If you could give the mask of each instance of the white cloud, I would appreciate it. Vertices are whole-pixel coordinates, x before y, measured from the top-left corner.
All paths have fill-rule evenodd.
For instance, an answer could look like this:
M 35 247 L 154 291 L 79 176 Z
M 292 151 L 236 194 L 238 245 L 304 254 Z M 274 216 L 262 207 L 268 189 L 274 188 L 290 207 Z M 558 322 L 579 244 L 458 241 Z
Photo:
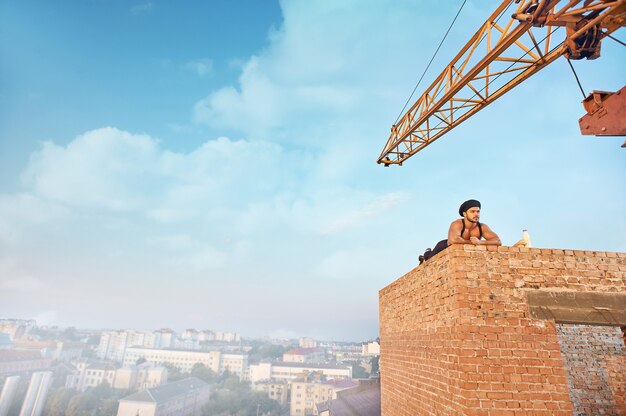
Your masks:
M 5 293 L 10 292 L 37 292 L 43 289 L 44 286 L 40 279 L 35 278 L 27 276 L 14 277 L 10 277 L 2 276 L 0 279 L 0 290 Z
M 238 86 L 228 86 L 211 93 L 194 106 L 194 119 L 197 123 L 243 131 L 249 137 L 272 137 L 277 140 L 286 127 L 291 127 L 289 140 L 322 143 L 333 139 L 329 134 L 313 137 L 308 134 L 298 134 L 317 130 L 321 118 L 325 125 L 332 124 L 352 123 L 356 116 L 362 124 L 372 122 L 368 116 L 375 110 L 381 118 L 381 110 L 392 95 L 390 91 L 400 80 L 399 73 L 411 73 L 411 65 L 421 59 L 421 54 L 394 56 L 400 49 L 415 50 L 413 34 L 418 32 L 420 20 L 426 19 L 415 12 L 415 2 L 395 2 L 392 9 L 384 2 L 372 2 L 365 8 L 354 2 L 286 2 L 282 3 L 285 25 L 270 35 L 270 45 L 259 54 L 250 58 L 243 66 Z M 425 42 L 432 36 L 421 34 L 420 39 Z
M 33 154 L 23 177 L 25 184 L 41 197 L 72 205 L 118 211 L 131 211 L 145 204 L 144 198 L 134 190 L 144 185 L 143 179 L 153 174 L 158 148 L 157 142 L 145 135 L 135 135 L 110 127 L 88 132 L 78 137 L 64 148 L 51 142 L 45 142 L 40 150 Z
M 188 273 L 191 272 L 200 272 L 220 269 L 224 267 L 227 263 L 228 258 L 227 253 L 218 250 L 208 245 L 203 245 L 187 252 L 172 255 L 170 259 L 166 262 L 178 270 L 183 270 Z
M 196 245 L 196 244 L 191 236 L 184 234 L 178 234 L 174 235 L 171 235 L 155 237 L 148 240 L 148 243 L 162 246 L 176 250 L 185 250 Z
M 15 292 L 35 293 L 45 289 L 45 284 L 39 279 L 30 275 L 30 274 L 22 269 L 14 260 L 6 259 L 0 259 L 0 292 L 5 294 Z
M 177 268 L 185 270 L 190 269 L 194 272 L 198 272 L 219 269 L 225 266 L 228 260 L 228 254 L 224 251 L 216 249 L 210 245 L 198 240 L 191 236 L 186 234 L 177 234 L 150 239 L 149 243 L 159 246 L 166 249 L 168 253 L 166 263 Z
M 359 224 L 382 214 L 408 199 L 408 196 L 398 193 L 393 193 L 380 196 L 363 207 L 343 213 L 338 217 L 334 219 L 320 230 L 320 234 L 330 234 L 359 225 Z
M 289 97 L 283 95 L 281 90 L 274 85 L 265 75 L 257 70 L 258 62 L 252 58 L 247 64 L 241 77 L 242 89 L 238 91 L 232 87 L 225 87 L 197 103 L 194 108 L 194 120 L 199 123 L 209 124 L 218 127 L 236 128 L 249 134 L 255 131 L 266 131 L 270 128 L 275 127 L 285 120 L 287 106 L 283 106 L 289 102 Z
M 63 146 L 47 142 L 33 155 L 22 177 L 28 192 L 21 196 L 23 207 L 12 213 L 12 203 L 20 198 L 14 196 L 0 197 L 0 213 L 10 214 L 0 221 L 0 228 L 10 236 L 25 231 L 20 248 L 35 247 L 41 234 L 64 243 L 53 247 L 58 256 L 74 256 L 73 250 L 93 257 L 80 259 L 85 266 L 103 259 L 115 259 L 109 267 L 117 268 L 149 258 L 155 273 L 171 271 L 189 276 L 208 271 L 235 276 L 239 273 L 247 274 L 251 263 L 268 269 L 275 267 L 265 260 L 279 259 L 283 251 L 296 250 L 302 238 L 310 240 L 308 250 L 290 256 L 283 264 L 286 270 L 296 270 L 299 265 L 321 255 L 314 252 L 324 246 L 319 237 L 347 238 L 354 231 L 364 232 L 378 225 L 376 220 L 401 205 L 409 197 L 403 193 L 366 191 L 344 184 L 346 169 L 331 170 L 314 153 L 263 141 L 233 140 L 223 137 L 208 141 L 189 152 L 177 153 L 164 149 L 159 141 L 145 134 L 138 135 L 112 128 L 103 128 L 84 133 Z M 42 223 L 35 234 L 33 226 L 55 212 L 46 207 L 60 207 L 50 221 Z M 25 215 L 30 211 L 43 217 Z
M 328 256 L 318 265 L 314 271 L 315 275 L 325 278 L 336 279 L 356 280 L 364 282 L 367 281 L 377 281 L 385 271 L 385 250 L 380 247 L 374 248 L 360 247 L 350 249 L 340 250 L 333 253 Z
M 33 232 L 40 227 L 65 221 L 68 217 L 69 213 L 67 209 L 61 205 L 29 193 L 24 192 L 12 195 L 0 194 L 0 245 L 4 244 L 13 246 L 20 243 L 28 232 Z
M 348 187 L 338 186 L 329 183 L 326 187 L 315 184 L 315 188 L 304 188 L 296 192 L 281 191 L 270 198 L 251 202 L 239 214 L 235 221 L 235 231 L 243 235 L 270 232 L 274 233 L 278 230 L 288 229 L 299 234 L 326 236 L 347 233 L 358 227 L 367 227 L 375 219 L 402 204 L 408 199 L 408 195 L 396 192 L 381 194 L 362 191 Z
M 138 15 L 148 13 L 152 11 L 154 6 L 152 2 L 148 1 L 140 4 L 135 5 L 130 8 L 130 13 L 133 15 Z
M 32 157 L 23 175 L 24 184 L 36 195 L 29 198 L 61 202 L 67 206 L 82 207 L 115 212 L 145 212 L 148 217 L 162 222 L 171 222 L 209 211 L 214 207 L 247 199 L 246 195 L 258 195 L 266 190 L 280 187 L 280 165 L 274 166 L 273 160 L 283 151 L 280 147 L 271 143 L 235 141 L 223 137 L 206 143 L 188 154 L 175 153 L 162 149 L 158 141 L 146 135 L 136 135 L 113 128 L 104 128 L 85 133 L 63 147 L 47 141 Z
M 193 72 L 199 77 L 203 77 L 211 75 L 213 72 L 213 60 L 206 58 L 202 58 L 185 63 L 182 67 L 184 70 Z

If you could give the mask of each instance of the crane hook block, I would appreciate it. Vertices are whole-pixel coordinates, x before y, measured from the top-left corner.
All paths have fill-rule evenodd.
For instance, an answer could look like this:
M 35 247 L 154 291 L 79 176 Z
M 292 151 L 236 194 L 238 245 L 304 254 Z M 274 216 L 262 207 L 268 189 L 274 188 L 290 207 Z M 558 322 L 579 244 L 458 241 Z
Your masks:
M 626 86 L 616 92 L 594 91 L 582 101 L 587 113 L 579 121 L 580 130 L 582 135 L 611 136 L 626 136 Z

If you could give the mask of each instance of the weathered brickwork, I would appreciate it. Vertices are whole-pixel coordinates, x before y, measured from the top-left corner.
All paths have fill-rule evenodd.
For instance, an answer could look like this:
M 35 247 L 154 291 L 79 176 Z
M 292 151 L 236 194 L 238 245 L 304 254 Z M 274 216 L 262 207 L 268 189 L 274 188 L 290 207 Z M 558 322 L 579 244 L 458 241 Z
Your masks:
M 555 322 L 530 318 L 527 292 L 541 290 L 614 293 L 626 293 L 626 253 L 615 253 L 546 249 L 459 245 L 449 248 L 380 291 L 381 378 L 382 416 L 451 415 L 460 414 L 483 415 L 572 415 L 575 410 L 570 399 L 569 377 L 564 365 Z M 608 384 L 614 390 L 619 390 L 620 382 L 615 374 L 621 366 L 614 356 L 607 360 Z M 616 397 L 615 402 L 617 406 L 623 398 Z
M 557 324 L 557 332 L 560 348 L 568 378 L 569 393 L 575 415 L 610 415 L 615 416 L 626 415 L 626 409 L 624 405 L 624 378 L 626 374 L 626 349 L 622 330 L 618 327 L 562 324 Z

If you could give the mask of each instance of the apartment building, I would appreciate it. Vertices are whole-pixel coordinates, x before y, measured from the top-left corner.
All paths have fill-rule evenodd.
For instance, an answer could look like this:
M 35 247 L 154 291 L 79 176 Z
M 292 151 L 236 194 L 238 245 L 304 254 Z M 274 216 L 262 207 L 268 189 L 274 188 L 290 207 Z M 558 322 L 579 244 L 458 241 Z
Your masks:
M 77 370 L 67 376 L 65 387 L 80 391 L 84 391 L 89 388 L 98 386 L 105 382 L 110 386 L 113 386 L 116 372 L 116 367 L 108 363 L 90 361 L 89 360 L 84 359 L 73 362 Z
M 285 381 L 274 382 L 268 381 L 263 382 L 259 382 L 252 385 L 252 389 L 256 391 L 265 392 L 269 398 L 278 402 L 282 406 L 286 406 L 289 395 L 289 384 Z
M 309 364 L 305 363 L 280 362 L 270 363 L 264 362 L 258 364 L 250 365 L 248 374 L 251 382 L 256 383 L 260 381 L 278 381 L 282 380 L 287 381 L 292 381 L 309 373 L 318 372 L 322 374 L 329 380 L 334 379 L 339 380 L 352 378 L 352 368 L 348 366 L 329 364 L 313 363 Z
M 161 366 L 157 366 L 147 363 L 119 368 L 117 368 L 109 363 L 101 362 L 86 359 L 74 360 L 75 371 L 67 376 L 65 386 L 80 391 L 84 391 L 91 387 L 95 387 L 105 382 L 112 387 L 118 389 L 143 390 L 161 385 L 167 383 L 168 372 L 166 368 Z
M 101 335 L 100 341 L 95 354 L 101 359 L 105 359 L 119 362 L 123 361 L 126 348 L 136 346 L 149 347 L 153 347 L 155 343 L 155 337 L 154 333 L 147 331 L 122 330 L 120 331 L 103 331 Z
M 220 362 L 220 366 L 219 373 L 223 373 L 225 371 L 229 371 L 229 372 L 238 376 L 240 380 L 244 379 L 248 372 L 248 355 L 243 353 L 221 353 Z
M 43 372 L 36 372 L 32 374 L 28 388 L 21 407 L 20 414 L 22 416 L 41 416 L 43 412 L 44 407 L 50 387 L 52 383 L 52 372 L 48 371 Z
M 272 363 L 268 362 L 261 362 L 261 363 L 249 365 L 249 369 L 247 379 L 251 381 L 253 384 L 259 382 L 268 381 L 272 380 Z
M 380 345 L 378 340 L 368 342 L 362 344 L 362 355 L 367 356 L 371 356 L 380 355 Z
M 163 328 L 153 332 L 153 341 L 151 345 L 142 344 L 138 344 L 146 347 L 159 348 L 174 348 L 176 344 L 176 333 L 171 329 L 167 328 Z
M 215 337 L 215 341 L 232 342 L 240 342 L 241 340 L 240 334 L 232 332 L 228 332 L 216 331 L 214 333 Z
M 96 350 L 96 354 L 98 358 L 119 361 L 123 359 L 124 353 L 127 343 L 128 333 L 125 331 L 104 331 L 101 335 L 99 344 Z
M 316 348 L 317 346 L 317 341 L 312 338 L 306 337 L 302 337 L 300 338 L 299 339 L 299 347 L 302 348 Z
M 327 401 L 336 399 L 339 391 L 356 388 L 359 384 L 351 380 L 344 380 L 324 381 L 323 377 L 312 380 L 315 377 L 308 376 L 291 383 L 290 408 L 290 416 L 318 415 L 318 409 L 316 405 Z
M 156 366 L 146 362 L 139 365 L 136 365 L 120 368 L 116 370 L 113 384 L 113 388 L 119 389 L 136 390 L 144 390 L 166 384 L 168 380 L 168 372 L 166 368 L 162 366 Z
M 223 353 L 219 351 L 208 351 L 165 349 L 137 348 L 133 347 L 127 349 L 124 359 L 124 366 L 134 365 L 139 358 L 143 358 L 148 362 L 159 365 L 170 364 L 176 367 L 182 372 L 190 372 L 195 364 L 200 363 L 204 365 L 216 373 L 220 374 L 227 370 L 232 373 L 237 375 L 243 379 L 248 372 L 248 355 L 244 353 Z
M 357 359 L 361 356 L 362 352 L 362 344 L 347 344 L 349 345 L 341 344 L 327 344 L 326 348 L 330 355 L 334 357 L 337 361 L 353 359 Z
M 127 396 L 119 401 L 117 416 L 178 416 L 182 415 L 189 416 L 200 416 L 203 408 L 209 400 L 210 396 L 210 388 L 208 384 L 196 377 L 189 378 L 166 384 Z

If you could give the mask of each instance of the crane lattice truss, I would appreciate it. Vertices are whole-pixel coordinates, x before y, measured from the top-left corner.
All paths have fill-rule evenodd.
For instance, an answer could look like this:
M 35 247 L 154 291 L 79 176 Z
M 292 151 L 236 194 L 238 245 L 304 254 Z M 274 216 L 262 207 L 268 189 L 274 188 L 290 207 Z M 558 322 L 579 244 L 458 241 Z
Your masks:
M 437 139 L 564 54 L 569 59 L 594 59 L 599 57 L 601 39 L 626 24 L 626 0 L 505 0 L 493 13 L 452 61 L 396 124 L 392 126 L 391 134 L 377 162 L 386 165 L 399 164 Z

